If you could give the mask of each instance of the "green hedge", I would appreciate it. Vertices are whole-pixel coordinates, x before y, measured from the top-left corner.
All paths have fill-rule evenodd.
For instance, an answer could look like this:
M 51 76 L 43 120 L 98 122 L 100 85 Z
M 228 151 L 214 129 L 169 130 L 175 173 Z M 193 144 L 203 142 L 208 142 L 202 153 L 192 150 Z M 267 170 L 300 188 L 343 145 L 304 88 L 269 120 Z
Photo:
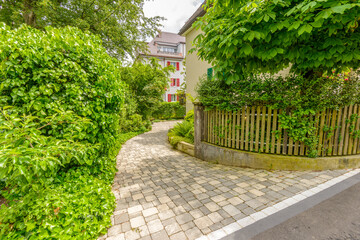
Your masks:
M 153 118 L 158 119 L 183 119 L 186 113 L 186 109 L 184 105 L 180 105 L 179 102 L 162 102 L 158 108 L 153 113 Z
M 42 31 L 25 26 L 13 30 L 0 23 L 0 167 L 0 179 L 5 180 L 7 190 L 1 192 L 8 202 L 8 206 L 2 205 L 0 211 L 0 236 L 4 236 L 8 239 L 95 239 L 111 225 L 110 217 L 115 206 L 115 199 L 110 190 L 116 168 L 115 157 L 119 150 L 122 141 L 130 136 L 121 136 L 120 133 L 124 119 L 121 113 L 124 107 L 124 100 L 128 87 L 120 81 L 121 66 L 118 60 L 110 57 L 102 46 L 101 38 L 70 27 L 59 29 L 49 27 Z M 140 119 L 136 116 L 128 121 L 136 122 Z

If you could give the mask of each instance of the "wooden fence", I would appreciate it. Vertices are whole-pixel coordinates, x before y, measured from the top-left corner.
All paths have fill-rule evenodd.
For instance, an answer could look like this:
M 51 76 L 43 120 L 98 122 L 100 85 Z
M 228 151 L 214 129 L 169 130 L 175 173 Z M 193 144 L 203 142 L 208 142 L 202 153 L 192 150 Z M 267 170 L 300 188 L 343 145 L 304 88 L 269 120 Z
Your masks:
M 287 131 L 281 128 L 279 121 L 279 116 L 283 110 L 275 110 L 265 107 L 244 107 L 238 111 L 225 111 L 216 109 L 203 112 L 203 125 L 202 141 L 229 148 L 262 153 L 306 156 L 308 148 L 304 142 L 296 141 L 289 137 Z M 318 156 L 338 156 L 360 154 L 359 138 L 360 120 L 360 105 L 351 105 L 338 110 L 325 110 L 309 117 L 309 120 L 313 120 L 318 140 L 317 148 Z

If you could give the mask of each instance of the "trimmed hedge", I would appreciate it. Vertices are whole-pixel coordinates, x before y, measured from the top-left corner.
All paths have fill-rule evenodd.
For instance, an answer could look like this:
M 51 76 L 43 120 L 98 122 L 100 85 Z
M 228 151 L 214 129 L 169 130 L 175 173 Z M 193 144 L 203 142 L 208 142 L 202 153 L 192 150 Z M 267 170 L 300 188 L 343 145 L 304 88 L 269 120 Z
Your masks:
M 167 119 L 183 119 L 186 113 L 186 109 L 184 105 L 180 105 L 179 102 L 162 102 L 157 110 L 155 110 L 152 117 L 155 119 L 162 119 L 160 120 Z
M 125 96 L 130 96 L 127 85 L 120 81 L 121 65 L 117 59 L 111 58 L 103 47 L 100 38 L 71 27 L 57 29 L 49 27 L 42 31 L 26 26 L 12 30 L 4 24 L 0 24 L 0 166 L 0 179 L 5 180 L 6 187 L 2 194 L 7 200 L 8 206 L 2 205 L 0 211 L 0 236 L 4 236 L 8 239 L 95 239 L 111 225 L 110 217 L 115 206 L 115 198 L 110 190 L 116 168 L 115 157 L 119 150 L 122 142 L 134 135 L 121 135 L 120 132 L 129 114 L 122 115 Z M 140 116 L 134 116 L 127 125 L 139 122 Z

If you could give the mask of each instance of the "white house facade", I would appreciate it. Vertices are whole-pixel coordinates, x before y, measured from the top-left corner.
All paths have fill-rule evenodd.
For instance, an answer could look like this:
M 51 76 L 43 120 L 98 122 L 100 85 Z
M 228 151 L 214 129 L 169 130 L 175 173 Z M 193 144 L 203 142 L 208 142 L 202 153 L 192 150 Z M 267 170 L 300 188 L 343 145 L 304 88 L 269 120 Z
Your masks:
M 181 87 L 185 80 L 184 77 L 184 62 L 186 50 L 185 47 L 185 39 L 186 38 L 174 33 L 164 32 L 160 32 L 152 41 L 148 43 L 149 48 L 149 52 L 145 54 L 143 53 L 139 54 L 139 56 L 146 60 L 154 57 L 158 59 L 161 66 L 165 67 L 171 65 L 175 67 L 175 72 L 171 73 L 169 79 L 169 88 L 166 89 L 166 93 L 163 97 L 164 101 L 171 102 L 176 102 L 180 100 L 176 93 Z

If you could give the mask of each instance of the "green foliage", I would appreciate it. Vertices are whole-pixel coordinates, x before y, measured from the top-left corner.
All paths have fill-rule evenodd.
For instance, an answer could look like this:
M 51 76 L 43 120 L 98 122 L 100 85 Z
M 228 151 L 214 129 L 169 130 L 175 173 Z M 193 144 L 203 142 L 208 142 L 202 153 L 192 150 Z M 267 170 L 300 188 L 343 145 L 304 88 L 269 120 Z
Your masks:
M 131 95 L 126 84 L 121 82 L 122 69 L 119 61 L 109 56 L 104 49 L 100 38 L 71 27 L 60 29 L 49 27 L 44 32 L 25 25 L 14 30 L 2 24 L 0 29 L 0 178 L 7 186 L 1 193 L 7 200 L 9 206 L 2 205 L 0 212 L 0 235 L 10 239 L 95 239 L 110 226 L 110 218 L 115 204 L 115 200 L 110 188 L 116 169 L 116 156 L 123 142 L 138 133 L 119 134 L 130 124 L 139 124 L 139 115 L 128 118 L 136 109 L 136 103 L 130 102 Z M 124 108 L 127 112 L 122 115 Z
M 184 119 L 186 121 L 188 121 L 194 123 L 194 110 L 190 110 L 186 115 Z
M 203 32 L 195 40 L 197 50 L 201 58 L 208 61 L 214 66 L 216 77 L 222 79 L 228 83 L 246 78 L 248 74 L 275 73 L 290 66 L 292 72 L 305 76 L 306 78 L 314 76 L 319 77 L 335 68 L 340 72 L 348 68 L 358 69 L 360 62 L 360 32 L 359 28 L 360 4 L 357 0 L 324 0 L 320 1 L 308 0 L 281 0 L 255 1 L 211 0 L 206 3 L 207 14 L 198 21 L 197 25 Z
M 220 109 L 229 110 L 237 110 L 244 106 L 266 106 L 275 109 L 282 109 L 283 113 L 280 116 L 280 126 L 288 132 L 288 136 L 294 140 L 304 142 L 309 148 L 307 155 L 310 157 L 316 157 L 317 153 L 316 147 L 318 139 L 315 135 L 314 122 L 314 114 L 325 109 L 338 109 L 351 104 L 358 104 L 360 92 L 360 78 L 357 73 L 353 73 L 343 80 L 343 75 L 329 76 L 313 79 L 308 79 L 301 76 L 290 75 L 287 77 L 264 75 L 253 76 L 243 80 L 238 80 L 229 85 L 223 81 L 216 79 L 211 80 L 206 78 L 202 78 L 197 88 L 200 101 L 209 109 L 216 107 Z
M 11 201 L 8 208 L 3 204 L 0 211 L 0 217 L 2 224 L 0 228 L 0 235 L 4 236 L 8 239 L 35 239 L 96 239 L 100 233 L 106 233 L 106 228 L 111 224 L 110 220 L 115 204 L 115 199 L 111 191 L 111 185 L 106 181 L 102 180 L 95 176 L 91 175 L 91 171 L 86 167 L 82 167 L 75 169 L 71 169 L 65 173 L 64 172 L 54 178 L 53 183 L 49 184 L 44 184 L 43 188 L 36 191 L 32 190 L 19 201 Z
M 175 147 L 176 146 L 178 142 L 183 141 L 192 144 L 194 143 L 194 111 L 192 110 L 193 111 L 189 111 L 187 115 L 185 116 L 185 120 L 180 123 L 177 123 L 168 133 L 170 144 Z
M 360 88 L 360 78 L 356 73 L 352 73 L 346 81 L 336 78 L 329 80 L 328 76 L 315 79 L 307 79 L 300 76 L 290 75 L 286 77 L 266 75 L 251 76 L 244 80 L 239 80 L 235 81 L 230 86 L 221 80 L 217 79 L 210 80 L 206 78 L 201 78 L 196 90 L 197 90 L 200 102 L 209 108 L 216 107 L 229 110 L 235 110 L 245 106 L 267 106 L 276 109 L 302 109 L 315 112 L 326 108 L 335 109 L 359 102 Z
M 152 117 L 156 119 L 180 119 L 184 118 L 184 117 L 186 110 L 185 106 L 179 104 L 181 103 L 178 102 L 161 102 L 158 108 L 153 112 Z
M 120 58 L 124 58 L 128 55 L 133 56 L 139 50 L 145 50 L 147 46 L 143 40 L 150 36 L 155 35 L 158 28 L 160 27 L 159 22 L 163 18 L 157 17 L 145 17 L 143 10 L 144 0 L 109 1 L 103 0 L 25 0 L 21 1 L 15 0 L 7 0 L 1 2 L 0 15 L 0 22 L 4 22 L 15 29 L 24 23 L 39 29 L 43 29 L 47 26 L 60 27 L 71 26 L 76 27 L 84 31 L 90 31 L 95 34 L 101 36 L 104 46 L 110 55 Z
M 152 114 L 158 107 L 163 101 L 162 97 L 165 92 L 165 88 L 168 87 L 168 79 L 170 71 L 173 70 L 173 66 L 163 68 L 157 61 L 156 59 L 151 59 L 149 63 L 143 63 L 137 60 L 131 67 L 125 67 L 122 71 L 121 80 L 128 84 L 133 96 L 134 96 L 137 107 L 137 113 L 143 116 L 143 120 L 149 120 Z

